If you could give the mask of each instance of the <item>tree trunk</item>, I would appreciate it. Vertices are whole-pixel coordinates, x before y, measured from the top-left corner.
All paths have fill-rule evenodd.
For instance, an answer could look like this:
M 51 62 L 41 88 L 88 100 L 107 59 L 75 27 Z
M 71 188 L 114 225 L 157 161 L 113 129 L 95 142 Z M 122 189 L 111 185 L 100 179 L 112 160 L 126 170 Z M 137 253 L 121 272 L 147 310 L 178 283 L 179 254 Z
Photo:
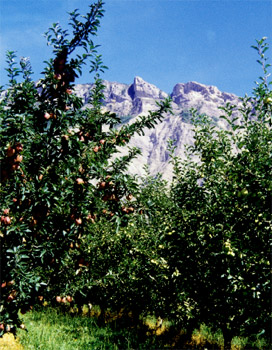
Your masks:
M 225 327 L 222 329 L 224 340 L 224 350 L 231 350 L 231 343 L 232 337 L 231 330 L 229 328 Z

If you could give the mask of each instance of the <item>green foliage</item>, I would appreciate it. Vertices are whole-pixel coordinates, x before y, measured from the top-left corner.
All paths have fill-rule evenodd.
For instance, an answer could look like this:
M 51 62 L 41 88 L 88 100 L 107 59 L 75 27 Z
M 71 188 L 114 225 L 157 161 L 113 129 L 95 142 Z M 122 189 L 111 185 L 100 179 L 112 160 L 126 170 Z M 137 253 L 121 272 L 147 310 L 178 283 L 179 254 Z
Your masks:
M 114 221 L 119 227 L 127 221 L 122 202 L 129 194 L 137 189 L 135 178 L 125 173 L 129 163 L 140 151 L 135 148 L 129 149 L 126 156 L 112 160 L 112 156 L 118 152 L 117 147 L 125 146 L 134 133 L 142 133 L 145 127 L 152 128 L 163 118 L 163 114 L 170 110 L 170 99 L 160 103 L 157 111 L 141 118 L 134 124 L 124 126 L 118 129 L 112 127 L 120 122 L 117 115 L 101 111 L 104 87 L 100 75 L 105 68 L 94 44 L 92 38 L 97 32 L 103 12 L 103 2 L 99 0 L 90 6 L 88 14 L 80 17 L 77 10 L 70 14 L 71 36 L 57 24 L 53 25 L 46 34 L 48 45 L 52 46 L 55 58 L 46 62 L 43 78 L 36 85 L 31 79 L 31 65 L 26 59 L 22 59 L 17 67 L 15 52 L 7 52 L 9 84 L 0 103 L 1 126 L 0 141 L 2 146 L 0 155 L 1 161 L 1 270 L 0 335 L 7 331 L 15 331 L 19 323 L 18 310 L 24 312 L 44 297 L 54 302 L 56 296 L 65 295 L 74 291 L 76 296 L 76 283 L 82 286 L 81 296 L 90 283 L 90 279 L 78 282 L 78 262 L 89 248 L 82 252 L 85 242 L 88 242 L 93 223 L 97 222 L 99 233 L 100 222 Z M 90 63 L 90 72 L 94 74 L 94 82 L 90 95 L 90 108 L 82 109 L 83 101 L 75 95 L 73 89 L 75 80 L 81 73 L 82 64 Z M 75 286 L 71 286 L 69 281 L 75 281 Z M 104 126 L 110 126 L 109 132 Z
M 31 79 L 31 67 L 28 60 L 22 59 L 16 65 L 16 54 L 10 50 L 7 54 L 9 85 L 0 103 L 1 215 L 1 264 L 0 334 L 15 330 L 20 323 L 18 311 L 25 312 L 45 300 L 54 306 L 60 303 L 64 309 L 79 309 L 85 304 L 99 305 L 104 322 L 109 309 L 135 325 L 153 315 L 155 320 L 170 320 L 172 325 L 187 330 L 179 344 L 189 344 L 192 335 L 196 339 L 223 346 L 228 349 L 232 347 L 241 348 L 249 346 L 265 349 L 269 333 L 270 313 L 271 244 L 272 152 L 271 116 L 272 102 L 266 53 L 268 47 L 264 37 L 254 47 L 259 53 L 263 74 L 252 96 L 242 98 L 238 107 L 228 104 L 222 110 L 222 118 L 227 126 L 225 130 L 217 128 L 216 120 L 192 111 L 190 116 L 195 134 L 195 142 L 188 150 L 186 160 L 182 162 L 174 154 L 173 141 L 169 145 L 174 171 L 174 177 L 170 187 L 159 174 L 154 178 L 147 173 L 139 183 L 135 177 L 126 173 L 131 160 L 140 153 L 137 148 L 128 148 L 127 155 L 117 158 L 118 148 L 126 145 L 135 133 L 142 135 L 145 128 L 154 128 L 171 109 L 169 98 L 159 104 L 157 110 L 139 118 L 133 124 L 121 124 L 120 117 L 102 110 L 104 86 L 100 74 L 106 69 L 91 38 L 96 35 L 104 11 L 102 1 L 96 1 L 85 16 L 80 17 L 77 10 L 70 14 L 71 35 L 55 23 L 46 34 L 48 42 L 53 48 L 54 59 L 47 60 L 43 78 L 36 85 Z M 83 108 L 83 101 L 73 93 L 74 82 L 87 62 L 94 77 L 88 108 Z
M 230 345 L 230 341 L 233 336 L 242 334 L 249 337 L 256 333 L 269 335 L 270 311 L 270 290 L 271 212 L 272 156 L 271 106 L 264 102 L 269 93 L 267 80 L 263 80 L 256 90 L 253 97 L 241 99 L 242 105 L 239 109 L 242 118 L 234 118 L 235 106 L 225 105 L 223 117 L 228 125 L 228 130 L 218 130 L 207 116 L 194 116 L 195 142 L 189 149 L 188 157 L 197 156 L 200 162 L 196 163 L 188 160 L 183 163 L 174 158 L 175 177 L 172 187 L 173 198 L 178 208 L 174 215 L 175 225 L 178 232 L 173 238 L 170 252 L 171 260 L 170 265 L 177 264 L 182 274 L 179 282 L 181 289 L 198 304 L 192 316 L 199 321 L 222 328 L 226 347 Z M 258 49 L 261 53 L 261 64 L 264 59 L 262 53 L 266 47 L 262 39 L 258 44 Z M 264 74 L 269 66 L 265 65 Z
M 127 329 L 118 327 L 114 322 L 107 324 L 103 326 L 99 325 L 96 318 L 85 317 L 64 313 L 59 310 L 48 308 L 44 308 L 33 311 L 28 314 L 23 316 L 24 323 L 28 330 L 28 333 L 22 330 L 18 330 L 18 338 L 25 350 L 36 349 L 52 350 L 59 349 L 71 350 L 96 349 L 108 349 L 112 350 L 123 349 L 153 349 L 154 337 L 141 337 L 138 333 L 137 329 Z

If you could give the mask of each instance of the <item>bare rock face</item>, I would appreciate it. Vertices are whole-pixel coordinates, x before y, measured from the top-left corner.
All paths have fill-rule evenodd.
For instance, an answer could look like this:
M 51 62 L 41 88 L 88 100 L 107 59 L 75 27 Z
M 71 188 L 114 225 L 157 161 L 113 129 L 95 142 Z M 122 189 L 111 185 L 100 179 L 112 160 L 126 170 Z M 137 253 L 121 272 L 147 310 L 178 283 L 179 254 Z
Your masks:
M 143 165 L 149 164 L 150 173 L 154 175 L 160 172 L 165 179 L 171 179 L 172 175 L 172 167 L 169 161 L 169 155 L 167 150 L 168 140 L 170 139 L 174 140 L 176 147 L 176 154 L 182 158 L 185 158 L 185 146 L 193 143 L 194 137 L 190 120 L 190 109 L 194 108 L 201 114 L 205 114 L 213 117 L 218 126 L 224 128 L 228 127 L 224 122 L 219 120 L 219 117 L 223 112 L 217 108 L 223 106 L 228 102 L 239 105 L 239 98 L 235 95 L 230 93 L 222 92 L 215 86 L 208 86 L 195 82 L 190 82 L 186 83 L 180 83 L 175 85 L 171 94 L 174 115 L 167 115 L 164 120 L 153 129 L 146 129 L 144 136 L 135 135 L 131 140 L 129 146 L 135 146 L 141 149 L 142 153 L 130 166 L 130 172 L 134 174 L 144 175 Z M 154 85 L 146 82 L 141 77 L 135 77 L 134 82 L 130 85 L 114 82 L 103 81 L 105 99 L 104 101 L 105 109 L 115 113 L 121 117 L 129 117 L 131 123 L 140 115 L 147 115 L 149 111 L 153 111 L 157 109 L 156 101 L 160 101 L 166 98 L 168 95 Z M 87 104 L 90 91 L 92 84 L 82 84 L 75 87 L 76 92 L 83 100 Z M 122 149 L 121 154 L 126 152 Z
M 217 106 L 221 106 L 228 102 L 233 102 L 238 99 L 235 95 L 228 93 L 222 93 L 217 87 L 213 86 L 208 86 L 194 82 L 189 82 L 185 84 L 176 84 L 171 95 L 173 102 L 177 104 L 178 106 L 182 106 L 184 109 L 197 108 L 199 113 L 204 113 L 213 116 L 217 116 L 219 111 Z

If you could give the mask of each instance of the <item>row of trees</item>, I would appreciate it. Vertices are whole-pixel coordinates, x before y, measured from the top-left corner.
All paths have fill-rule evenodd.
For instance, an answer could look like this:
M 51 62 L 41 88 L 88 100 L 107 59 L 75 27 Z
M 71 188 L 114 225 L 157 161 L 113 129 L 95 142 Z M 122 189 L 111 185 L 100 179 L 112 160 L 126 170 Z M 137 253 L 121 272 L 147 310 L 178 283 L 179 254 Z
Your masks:
M 174 156 L 174 149 L 170 142 L 169 149 L 174 167 L 174 178 L 170 186 L 159 177 L 153 178 L 147 174 L 140 182 L 126 172 L 128 164 L 140 151 L 130 147 L 126 156 L 113 158 L 119 147 L 126 146 L 133 134 L 143 134 L 144 127 L 153 128 L 171 109 L 169 98 L 158 105 L 158 110 L 129 125 L 120 125 L 120 119 L 114 113 L 102 112 L 103 96 L 103 85 L 100 75 L 105 68 L 92 39 L 96 35 L 103 13 L 103 3 L 99 0 L 91 6 L 86 16 L 80 17 L 77 10 L 70 14 L 71 35 L 55 23 L 47 33 L 47 41 L 53 48 L 54 59 L 48 61 L 41 80 L 36 85 L 31 79 L 31 66 L 27 60 L 21 59 L 17 67 L 15 52 L 7 53 L 9 87 L 3 94 L 0 107 L 1 119 L 1 242 L 0 335 L 7 331 L 15 331 L 21 323 L 18 314 L 19 310 L 23 313 L 43 301 L 81 306 L 90 303 L 99 305 L 104 311 L 108 308 L 132 315 L 136 321 L 143 314 L 152 313 L 163 318 L 168 318 L 185 328 L 188 334 L 202 322 L 222 329 L 227 349 L 234 335 L 248 336 L 253 342 L 262 335 L 268 337 L 270 314 L 270 277 L 272 162 L 271 107 L 272 98 L 268 80 L 268 67 L 265 54 L 268 47 L 264 38 L 255 45 L 265 74 L 251 96 L 243 98 L 239 109 L 240 117 L 237 121 L 232 115 L 237 106 L 227 105 L 221 113 L 229 125 L 227 131 L 216 129 L 209 117 L 194 114 L 195 144 L 188 149 L 187 160 L 182 162 Z M 95 80 L 90 95 L 90 108 L 82 108 L 84 102 L 73 93 L 74 82 L 88 61 Z M 192 155 L 197 156 L 200 162 L 192 162 Z

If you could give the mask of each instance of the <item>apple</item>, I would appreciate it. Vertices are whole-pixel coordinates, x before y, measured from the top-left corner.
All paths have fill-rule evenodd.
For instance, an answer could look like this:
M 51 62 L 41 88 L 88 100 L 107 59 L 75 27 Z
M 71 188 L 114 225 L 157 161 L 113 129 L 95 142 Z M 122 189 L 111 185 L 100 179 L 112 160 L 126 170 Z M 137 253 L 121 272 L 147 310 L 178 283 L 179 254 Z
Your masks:
M 101 181 L 103 182 L 99 183 L 99 189 L 105 189 L 105 188 L 107 184 L 105 181 Z
M 24 330 L 26 328 L 25 324 L 21 324 L 20 327 L 20 328 Z
M 13 198 L 12 200 L 15 204 L 18 200 L 17 198 Z
M 7 155 L 8 157 L 12 157 L 15 153 L 15 149 L 11 147 L 10 146 L 7 150 Z
M 20 143 L 18 143 L 15 148 L 17 152 L 22 152 L 23 149 L 23 145 Z
M 247 196 L 249 192 L 248 191 L 245 187 L 244 189 L 243 189 L 239 192 L 238 193 L 238 197 L 246 197 Z
M 122 207 L 122 211 L 125 213 L 128 213 L 129 212 L 127 207 Z
M 104 145 L 106 141 L 103 139 L 102 139 L 99 141 L 101 145 Z
M 81 225 L 82 223 L 82 219 L 80 218 L 76 218 L 75 222 L 76 222 L 77 225 Z
M 73 91 L 71 90 L 73 89 L 68 88 L 70 89 L 66 89 L 66 93 L 69 95 L 71 95 Z
M 3 213 L 6 215 L 10 214 L 9 213 L 9 209 L 4 209 Z
M 42 301 L 44 297 L 42 296 L 38 296 L 38 300 L 41 301 Z
M 20 167 L 18 163 L 16 163 L 12 165 L 11 168 L 12 171 L 18 170 Z
M 272 97 L 268 96 L 264 99 L 264 103 L 267 104 L 272 104 Z
M 51 118 L 51 117 L 50 113 L 46 112 L 44 115 L 44 118 L 47 120 Z
M 56 300 L 59 304 L 62 300 L 63 299 L 59 296 L 58 297 L 57 295 Z
M 11 293 L 7 298 L 7 302 L 10 302 L 14 300 L 14 297 Z
M 35 226 L 36 224 L 37 226 L 38 220 L 33 218 L 32 219 L 32 220 L 30 224 L 31 224 L 31 227 Z
M 6 225 L 10 225 L 11 223 L 11 218 L 8 216 L 4 218 L 4 224 Z
M 23 156 L 18 154 L 16 158 L 15 157 L 15 162 L 19 163 L 22 162 L 23 158 Z
M 5 288 L 7 285 L 6 281 L 5 283 L 4 281 L 1 285 L 1 288 Z
M 40 182 L 43 178 L 43 175 L 41 173 L 38 178 Z
M 61 301 L 62 303 L 66 304 L 67 302 L 67 301 L 66 297 L 63 297 Z
M 54 77 L 54 79 L 59 80 L 61 80 L 62 77 L 61 74 L 55 74 Z
M 93 149 L 93 150 L 96 154 L 99 150 L 99 147 L 97 146 L 96 145 Z
M 89 213 L 86 219 L 87 219 L 87 220 L 92 222 L 93 224 L 95 222 L 95 218 L 90 214 Z
M 77 178 L 76 181 L 77 184 L 79 185 L 84 184 L 84 180 L 81 178 Z
M 4 324 L 2 323 L 0 323 L 0 330 L 4 330 Z
M 67 296 L 66 299 L 70 304 L 73 300 L 72 296 Z
M 133 195 L 132 194 L 128 194 L 126 197 L 127 200 L 131 201 L 133 199 Z

